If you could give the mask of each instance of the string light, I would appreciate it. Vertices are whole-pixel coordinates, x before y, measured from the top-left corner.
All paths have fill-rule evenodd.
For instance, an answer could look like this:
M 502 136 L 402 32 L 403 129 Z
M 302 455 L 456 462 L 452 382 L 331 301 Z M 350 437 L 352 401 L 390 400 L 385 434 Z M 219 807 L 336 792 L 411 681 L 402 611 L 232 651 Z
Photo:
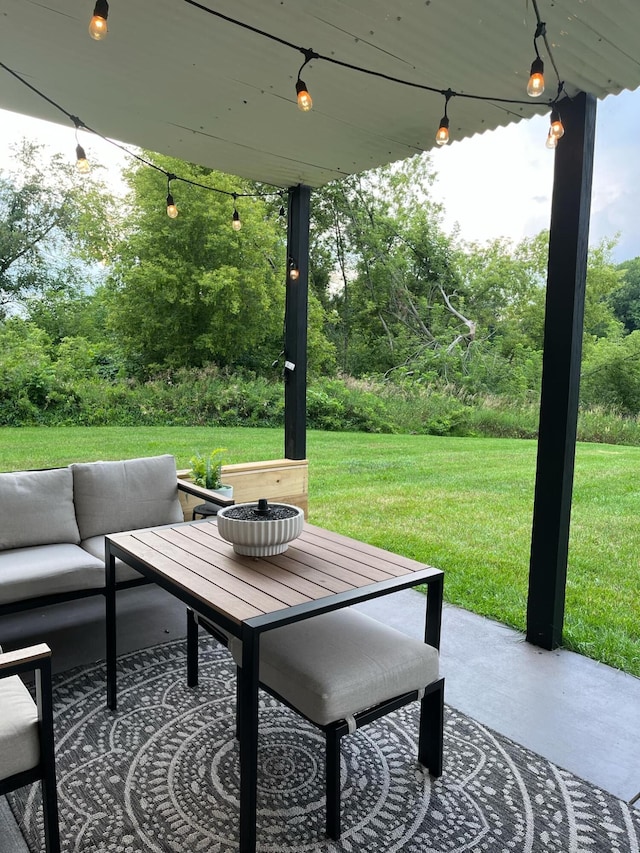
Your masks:
M 440 121 L 438 130 L 435 137 L 437 144 L 441 146 L 447 144 L 449 141 L 449 119 L 445 114 Z
M 445 107 L 444 114 L 440 122 L 435 138 L 438 145 L 443 146 L 449 142 L 449 119 L 447 113 L 448 102 L 455 93 L 450 89 L 445 92 Z
M 320 54 L 209 8 L 194 0 L 182 0 L 188 4 L 220 19 L 302 53 L 305 58 L 297 74 L 296 91 L 299 107 L 304 111 L 311 110 L 313 102 L 306 85 L 300 76 L 303 69 L 313 58 L 382 79 L 421 90 L 440 94 L 445 97 L 445 112 L 439 126 L 436 141 L 439 146 L 449 142 L 449 119 L 447 113 L 448 100 L 454 95 L 464 98 L 501 104 L 527 104 L 522 100 L 439 89 L 429 85 L 403 79 L 341 60 L 335 57 Z M 554 107 L 564 86 L 560 78 L 546 34 L 546 25 L 540 18 L 537 0 L 531 0 L 537 19 L 537 26 L 533 41 L 536 57 L 532 65 L 528 91 L 532 97 L 539 97 L 544 91 L 544 66 L 538 50 L 537 40 L 542 37 L 545 43 L 547 55 L 558 78 L 558 95 L 548 105 Z M 107 35 L 108 0 L 96 0 L 90 28 L 91 36 L 99 40 Z M 73 116 L 6 65 L 0 61 L 0 66 L 23 84 L 70 118 L 78 122 Z M 248 193 L 236 194 L 181 177 L 174 178 L 205 189 L 234 196 L 263 197 L 275 193 Z M 102 139 L 120 148 L 130 156 L 166 175 L 166 171 L 162 168 L 98 133 Z M 234 206 L 233 228 L 238 230 L 243 226 Z M 552 136 L 557 140 L 563 134 L 554 129 Z M 285 214 L 283 205 L 280 210 L 280 215 Z M 83 124 L 86 130 L 97 133 Z
M 537 56 L 532 63 L 530 72 L 530 76 L 527 87 L 527 94 L 531 97 L 538 97 L 544 93 L 544 64 L 540 56 Z
M 549 134 L 553 136 L 558 141 L 564 134 L 564 129 L 559 112 L 555 108 L 551 113 Z
M 288 263 L 289 271 L 289 278 L 293 281 L 298 281 L 300 273 L 296 263 L 293 258 L 289 258 L 289 265 Z
M 242 222 L 239 215 L 236 204 L 237 196 L 236 192 L 233 194 L 234 206 L 232 220 L 232 227 L 234 231 L 239 231 L 242 227 Z
M 76 147 L 76 171 L 80 174 L 85 175 L 89 173 L 91 168 L 86 156 L 84 148 L 79 144 Z
M 299 78 L 296 83 L 297 103 L 300 110 L 304 112 L 310 111 L 313 105 L 313 101 L 305 83 Z
M 535 52 L 536 56 L 531 65 L 529 80 L 527 86 L 527 93 L 531 98 L 536 98 L 542 95 L 545 87 L 544 80 L 544 65 L 539 52 L 537 44 L 537 40 L 542 37 L 548 49 L 548 43 L 546 39 L 546 25 L 541 19 L 537 3 L 537 0 L 533 0 L 533 6 L 537 22 L 533 42 Z
M 173 219 L 177 218 L 179 214 L 172 195 L 171 193 L 168 193 L 166 202 L 167 206 L 167 215 Z
M 108 33 L 107 21 L 109 8 L 107 0 L 96 0 L 93 14 L 89 26 L 89 33 L 92 39 L 99 41 L 105 39 Z
M 176 179 L 175 175 L 171 173 L 167 173 L 167 188 L 166 211 L 168 216 L 173 219 L 177 218 L 179 214 L 178 210 L 175 204 L 173 196 L 171 192 L 171 181 Z
M 78 174 L 85 175 L 89 173 L 91 168 L 84 149 L 79 141 L 78 134 L 79 129 L 83 127 L 83 124 L 77 116 L 70 116 L 75 125 L 76 153 L 76 162 L 75 167 Z
M 301 52 L 304 54 L 305 58 L 298 72 L 296 84 L 297 103 L 300 110 L 304 112 L 310 111 L 313 105 L 313 101 L 305 83 L 300 76 L 303 69 L 312 59 L 318 56 L 315 52 L 309 49 L 301 49 Z

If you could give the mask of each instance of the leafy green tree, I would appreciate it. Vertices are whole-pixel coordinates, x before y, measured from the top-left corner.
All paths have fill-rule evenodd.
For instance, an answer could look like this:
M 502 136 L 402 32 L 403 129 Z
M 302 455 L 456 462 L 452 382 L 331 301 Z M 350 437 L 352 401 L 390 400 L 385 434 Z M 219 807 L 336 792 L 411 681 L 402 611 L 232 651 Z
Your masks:
M 636 330 L 621 338 L 601 338 L 595 341 L 589 349 L 583 362 L 581 385 L 581 403 L 586 406 L 602 406 L 615 409 L 624 414 L 634 416 L 640 414 L 640 330 Z
M 105 311 L 102 291 L 100 287 L 93 291 L 88 290 L 86 285 L 68 280 L 58 285 L 46 288 L 40 295 L 27 298 L 25 304 L 25 317 L 47 332 L 54 346 L 67 337 L 83 337 L 88 340 L 101 341 L 105 339 Z
M 616 240 L 611 238 L 605 238 L 596 246 L 590 247 L 588 256 L 584 322 L 585 346 L 589 344 L 589 338 L 594 339 L 606 337 L 619 337 L 623 330 L 621 322 L 616 318 L 611 302 L 611 294 L 619 288 L 622 274 L 614 265 L 612 255 Z
M 4 425 L 19 424 L 24 420 L 37 421 L 39 413 L 46 405 L 48 397 L 54 383 L 54 370 L 51 357 L 51 343 L 46 333 L 32 324 L 28 323 L 17 317 L 13 317 L 0 324 L 0 423 Z
M 41 294 L 45 289 L 56 288 L 69 281 L 80 283 L 85 276 L 85 272 L 77 259 L 88 260 L 103 256 L 111 231 L 110 219 L 107 212 L 113 207 L 112 197 L 98 177 L 82 180 L 71 166 L 58 154 L 44 161 L 42 146 L 24 141 L 14 152 L 14 167 L 10 172 L 0 173 L 0 318 L 12 307 L 22 305 L 27 297 Z
M 160 172 L 146 166 L 131 168 L 125 175 L 131 189 L 128 214 L 124 223 L 125 237 L 116 248 L 114 271 L 107 284 L 108 326 L 119 341 L 131 364 L 144 376 L 160 368 L 198 367 L 210 362 L 222 367 L 241 367 L 265 373 L 282 347 L 285 294 L 285 232 L 276 216 L 268 214 L 273 205 L 260 198 L 237 198 L 237 207 L 243 227 L 237 232 L 231 226 L 234 203 L 231 193 L 256 193 L 255 186 L 239 179 L 159 155 L 144 154 L 161 169 L 200 184 L 216 187 L 228 193 L 211 192 L 182 181 L 173 181 L 171 190 L 180 214 L 173 220 L 166 213 L 167 178 Z M 310 334 L 310 349 L 320 367 L 332 356 L 322 337 L 322 317 L 318 323 L 316 306 L 311 305 L 310 316 L 315 325 Z
M 617 270 L 622 273 L 622 284 L 610 294 L 610 303 L 618 320 L 623 323 L 627 333 L 640 329 L 640 257 L 623 262 L 617 266 Z
M 409 160 L 333 183 L 318 191 L 314 208 L 313 263 L 325 269 L 332 258 L 334 275 L 325 279 L 331 289 L 327 300 L 335 312 L 329 332 L 336 344 L 342 370 L 357 375 L 374 371 L 384 372 L 411 363 L 424 349 L 448 346 L 469 336 L 471 331 L 467 320 L 458 309 L 455 292 L 457 280 L 449 241 L 440 227 L 440 207 L 428 199 L 428 189 L 435 177 L 428 157 L 416 157 Z
M 458 259 L 461 279 L 464 285 L 465 305 L 475 320 L 477 331 L 476 341 L 500 338 L 502 346 L 506 352 L 515 346 L 525 346 L 535 349 L 541 348 L 544 323 L 544 303 L 548 246 L 548 232 L 542 232 L 533 238 L 528 238 L 515 245 L 502 237 L 482 245 L 475 243 L 463 244 Z

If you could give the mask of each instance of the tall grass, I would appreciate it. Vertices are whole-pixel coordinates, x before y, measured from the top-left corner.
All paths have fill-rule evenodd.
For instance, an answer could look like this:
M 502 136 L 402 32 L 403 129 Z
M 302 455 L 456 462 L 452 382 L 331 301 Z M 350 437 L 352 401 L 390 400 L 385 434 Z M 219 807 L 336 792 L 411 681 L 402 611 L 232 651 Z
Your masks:
M 523 630 L 525 622 L 536 452 L 536 441 L 528 440 L 350 433 L 310 431 L 308 437 L 310 521 L 444 569 L 446 600 Z M 640 480 L 640 447 L 579 443 L 577 449 L 566 602 L 565 646 L 640 676 Z M 78 460 L 121 458 L 169 452 L 175 454 L 179 467 L 186 467 L 193 453 L 222 445 L 228 448 L 231 463 L 283 457 L 283 436 L 281 430 L 192 427 L 105 428 L 0 428 L 0 469 L 5 471 L 59 465 Z

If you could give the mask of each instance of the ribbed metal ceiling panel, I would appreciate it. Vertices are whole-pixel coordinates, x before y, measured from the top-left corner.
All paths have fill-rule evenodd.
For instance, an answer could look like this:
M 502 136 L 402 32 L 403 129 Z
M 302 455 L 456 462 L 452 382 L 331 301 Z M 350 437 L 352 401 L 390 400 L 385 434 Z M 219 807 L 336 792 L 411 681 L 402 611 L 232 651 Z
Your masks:
M 304 57 L 296 50 L 219 19 L 180 0 L 110 0 L 109 36 L 96 44 L 86 34 L 92 0 L 56 0 L 55 5 L 33 0 L 3 0 L 0 35 L 0 61 L 101 134 L 225 171 L 282 186 L 304 183 L 311 186 L 432 148 L 445 97 L 313 59 L 302 72 L 314 99 L 314 110 L 304 115 L 295 106 L 295 79 Z M 305 48 L 386 75 L 444 90 L 526 101 L 522 104 L 503 104 L 453 96 L 448 106 L 453 141 L 550 110 L 548 106 L 526 98 L 525 89 L 532 58 L 536 21 L 532 0 L 326 0 L 321 4 L 311 0 L 211 0 L 208 7 Z M 640 86 L 640 65 L 637 38 L 640 28 L 640 0 L 537 0 L 555 61 L 569 96 L 583 89 L 600 97 Z M 64 123 L 64 116 L 0 68 L 0 107 Z M 539 40 L 547 84 L 543 101 L 554 97 L 558 85 L 544 43 Z

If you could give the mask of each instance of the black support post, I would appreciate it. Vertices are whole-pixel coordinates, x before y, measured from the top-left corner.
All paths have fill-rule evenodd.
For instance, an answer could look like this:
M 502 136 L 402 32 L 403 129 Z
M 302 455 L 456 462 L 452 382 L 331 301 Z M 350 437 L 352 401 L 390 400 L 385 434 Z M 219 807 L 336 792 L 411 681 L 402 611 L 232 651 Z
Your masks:
M 309 242 L 310 187 L 299 185 L 289 190 L 288 215 L 287 263 L 285 322 L 285 457 L 289 459 L 304 459 L 306 455 L 306 394 L 307 372 L 307 322 L 308 300 Z M 295 280 L 290 277 L 290 265 L 294 265 L 299 274 Z
M 547 649 L 555 648 L 562 643 L 569 534 L 577 425 L 579 387 L 595 130 L 596 102 L 594 95 L 581 93 L 572 100 L 563 100 L 558 107 L 566 131 L 556 150 L 550 233 L 544 339 L 542 383 L 527 611 L 527 641 Z

